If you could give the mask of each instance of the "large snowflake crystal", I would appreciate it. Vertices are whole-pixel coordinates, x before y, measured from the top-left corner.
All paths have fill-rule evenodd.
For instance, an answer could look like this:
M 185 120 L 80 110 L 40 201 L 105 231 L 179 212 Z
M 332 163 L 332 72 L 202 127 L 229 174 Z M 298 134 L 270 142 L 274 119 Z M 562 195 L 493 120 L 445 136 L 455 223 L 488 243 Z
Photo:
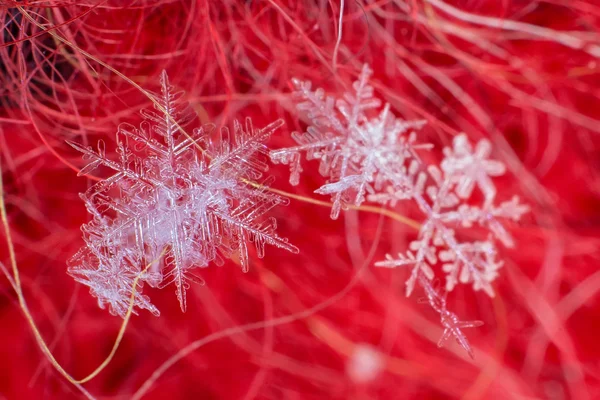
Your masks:
M 118 160 L 113 160 L 106 156 L 103 142 L 96 150 L 69 142 L 71 146 L 83 153 L 89 164 L 80 171 L 81 176 L 102 165 L 113 171 L 113 175 L 95 184 L 82 197 L 93 220 L 83 226 L 85 246 L 69 261 L 69 271 L 78 281 L 87 285 L 102 307 L 109 305 L 112 314 L 125 316 L 132 298 L 134 306 L 159 314 L 157 310 L 141 292 L 144 283 L 159 287 L 174 284 L 181 309 L 186 310 L 186 292 L 191 282 L 203 282 L 195 273 L 195 269 L 205 267 L 212 262 L 221 264 L 224 258 L 237 257 L 244 271 L 248 271 L 250 243 L 254 246 L 259 257 L 263 256 L 266 243 L 295 253 L 298 249 L 276 234 L 276 221 L 267 214 L 277 205 L 285 204 L 287 200 L 266 190 L 265 182 L 259 183 L 268 167 L 263 160 L 267 150 L 264 143 L 284 122 L 278 120 L 261 129 L 254 128 L 249 118 L 243 125 L 236 121 L 232 132 L 226 127 L 215 133 L 214 125 L 205 125 L 188 133 L 184 130 L 196 117 L 187 105 L 179 101 L 182 93 L 175 93 L 164 71 L 161 77 L 161 93 L 155 96 L 158 104 L 154 110 L 142 110 L 144 120 L 139 128 L 124 123 L 120 126 L 116 136 Z
M 372 72 L 366 64 L 358 79 L 353 85 L 353 92 L 339 99 L 327 96 L 322 89 L 312 90 L 310 82 L 293 80 L 296 90 L 295 96 L 301 99 L 297 109 L 306 113 L 311 122 L 305 133 L 295 133 L 291 136 L 299 145 L 270 152 L 271 160 L 276 163 L 289 164 L 291 169 L 290 180 L 291 185 L 297 185 L 302 171 L 300 161 L 304 153 L 308 160 L 316 159 L 320 160 L 319 173 L 328 179 L 327 183 L 318 189 L 316 193 L 330 195 L 333 203 L 331 218 L 337 219 L 341 209 L 350 205 L 359 206 L 364 200 L 366 195 L 376 193 L 384 187 L 390 187 L 399 191 L 404 185 L 404 172 L 409 160 L 418 160 L 416 151 L 420 149 L 429 149 L 432 145 L 416 143 L 416 131 L 424 125 L 424 121 L 406 121 L 396 118 L 390 111 L 390 107 L 386 104 L 375 117 L 369 119 L 369 114 L 380 107 L 381 101 L 373 96 L 373 88 L 367 83 Z
M 498 251 L 494 239 L 498 240 L 510 248 L 514 242 L 511 236 L 501 223 L 502 219 L 519 220 L 528 210 L 527 206 L 520 204 L 517 197 L 495 206 L 496 189 L 490 177 L 502 175 L 505 170 L 504 165 L 497 161 L 488 159 L 491 147 L 487 140 L 481 140 L 473 150 L 465 134 L 454 137 L 453 148 L 444 149 L 445 157 L 441 164 L 441 169 L 431 165 L 426 172 L 413 169 L 409 172 L 413 185 L 409 185 L 411 196 L 425 216 L 417 239 L 410 244 L 410 250 L 396 257 L 388 256 L 386 260 L 376 263 L 377 266 L 388 267 L 411 266 L 412 272 L 406 284 L 406 295 L 411 295 L 420 274 L 431 280 L 434 276 L 433 268 L 439 263 L 446 274 L 446 291 L 451 291 L 459 283 L 471 283 L 474 290 L 483 290 L 490 296 L 495 295 L 491 284 L 498 275 L 498 270 L 503 264 L 497 258 Z M 472 240 L 474 235 L 472 231 L 467 235 L 471 240 L 459 240 L 456 229 L 471 227 L 477 225 L 490 233 L 481 240 Z M 466 202 L 474 192 L 475 187 L 479 188 L 484 197 L 483 206 L 470 205 Z M 396 201 L 396 193 L 390 192 L 372 196 L 368 199 L 384 203 Z

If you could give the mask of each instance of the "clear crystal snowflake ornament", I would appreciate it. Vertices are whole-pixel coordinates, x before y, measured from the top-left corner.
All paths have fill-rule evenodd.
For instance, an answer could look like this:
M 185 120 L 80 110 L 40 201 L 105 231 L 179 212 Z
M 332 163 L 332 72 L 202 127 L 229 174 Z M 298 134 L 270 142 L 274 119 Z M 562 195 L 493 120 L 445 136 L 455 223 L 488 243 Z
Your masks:
M 284 123 L 278 120 L 261 129 L 254 128 L 249 118 L 243 125 L 235 121 L 233 132 L 223 127 L 217 136 L 213 125 L 202 126 L 187 134 L 184 130 L 196 117 L 187 104 L 180 101 L 183 92 L 175 93 L 168 80 L 167 73 L 163 72 L 160 80 L 162 93 L 155 95 L 158 105 L 154 110 L 141 110 L 144 120 L 139 128 L 126 124 L 120 124 L 116 137 L 118 160 L 112 160 L 106 156 L 103 142 L 99 143 L 97 150 L 74 143 L 68 143 L 83 154 L 88 163 L 78 175 L 84 175 L 102 165 L 113 171 L 113 175 L 97 183 L 81 196 L 93 219 L 82 227 L 85 245 L 69 262 L 69 273 L 88 287 L 103 309 L 107 304 L 112 314 L 125 316 L 135 284 L 134 306 L 158 315 L 158 311 L 141 292 L 144 283 L 158 287 L 174 284 L 181 309 L 186 311 L 186 292 L 191 282 L 203 282 L 194 269 L 205 267 L 212 262 L 220 265 L 225 258 L 236 257 L 244 271 L 249 270 L 249 244 L 253 243 L 259 257 L 264 256 L 264 246 L 268 244 L 296 253 L 298 249 L 276 234 L 276 220 L 267 214 L 276 206 L 288 203 L 286 199 L 266 190 L 267 181 L 259 182 L 268 168 L 263 159 L 267 149 L 263 143 Z
M 411 242 L 407 251 L 396 256 L 387 255 L 386 260 L 376 262 L 376 266 L 392 268 L 410 266 L 411 272 L 406 284 L 406 296 L 410 295 L 418 283 L 425 290 L 427 303 L 439 314 L 444 330 L 440 346 L 452 335 L 472 356 L 472 351 L 461 329 L 481 325 L 478 321 L 464 322 L 446 308 L 446 296 L 458 283 L 471 284 L 474 290 L 482 290 L 490 296 L 494 295 L 492 284 L 503 264 L 498 258 L 497 241 L 510 248 L 515 242 L 500 221 L 504 219 L 519 220 L 529 209 L 516 198 L 495 205 L 496 191 L 492 178 L 505 174 L 505 167 L 501 162 L 490 159 L 491 143 L 484 138 L 473 147 L 464 133 L 453 138 L 453 147 L 443 149 L 444 158 L 439 167 L 434 165 L 426 166 L 420 160 L 418 152 L 431 149 L 431 144 L 418 144 L 415 131 L 423 127 L 424 121 L 408 122 L 396 118 L 389 112 L 389 105 L 385 105 L 378 115 L 370 120 L 367 112 L 380 107 L 380 101 L 373 97 L 373 88 L 367 83 L 372 71 L 365 65 L 351 93 L 346 93 L 341 100 L 326 96 L 322 89 L 311 91 L 311 83 L 295 80 L 296 96 L 300 99 L 298 109 L 306 112 L 310 121 L 306 133 L 292 135 L 298 146 L 271 151 L 270 156 L 272 161 L 291 165 L 290 183 L 297 184 L 302 170 L 300 164 L 302 153 L 306 153 L 306 158 L 320 160 L 319 173 L 329 181 L 315 192 L 332 195 L 332 218 L 337 218 L 341 208 L 350 204 L 359 206 L 364 200 L 394 206 L 400 201 L 414 201 L 424 216 L 417 239 Z M 443 292 L 433 287 L 436 267 L 446 274 L 446 283 Z M 471 198 L 477 188 L 484 199 L 482 205 L 471 205 Z M 476 225 L 489 233 L 481 237 L 476 235 L 471 228 Z M 470 230 L 466 236 L 461 230 Z

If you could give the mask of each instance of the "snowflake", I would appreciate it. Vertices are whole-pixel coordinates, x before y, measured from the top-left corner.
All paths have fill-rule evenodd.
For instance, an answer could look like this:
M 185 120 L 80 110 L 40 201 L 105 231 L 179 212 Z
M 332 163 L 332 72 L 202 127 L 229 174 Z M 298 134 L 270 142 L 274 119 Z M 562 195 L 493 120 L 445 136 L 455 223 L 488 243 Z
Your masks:
M 301 101 L 298 106 L 298 110 L 306 112 L 311 122 L 305 133 L 295 133 L 291 136 L 297 142 L 297 146 L 269 152 L 273 163 L 289 164 L 291 169 L 290 180 L 291 185 L 298 185 L 302 168 L 300 162 L 303 152 L 308 160 L 316 159 L 320 160 L 319 173 L 328 179 L 327 183 L 315 191 L 319 194 L 331 195 L 333 205 L 331 215 L 332 219 L 337 219 L 341 209 L 351 205 L 359 206 L 365 199 L 366 194 L 375 194 L 384 187 L 401 188 L 404 183 L 404 169 L 409 160 L 418 160 L 417 150 L 430 149 L 432 145 L 416 143 L 416 131 L 424 125 L 424 121 L 406 121 L 396 118 L 390 111 L 390 107 L 387 103 L 375 118 L 369 118 L 367 114 L 378 108 L 382 102 L 373 96 L 373 87 L 367 83 L 372 72 L 366 64 L 358 79 L 353 85 L 353 93 L 347 93 L 341 100 L 326 96 L 322 89 L 311 90 L 312 83 L 294 80 L 296 95 Z
M 496 189 L 491 179 L 492 176 L 498 176 L 505 172 L 505 166 L 496 160 L 488 160 L 491 146 L 488 140 L 482 140 L 473 148 L 464 134 L 460 134 L 453 139 L 453 149 L 444 149 L 445 157 L 441 163 L 441 170 L 434 166 L 429 166 L 427 172 L 412 168 L 408 174 L 414 184 L 409 186 L 411 198 L 415 201 L 425 216 L 417 239 L 410 244 L 410 249 L 405 255 L 400 253 L 396 259 L 388 255 L 387 259 L 376 263 L 377 266 L 388 267 L 409 266 L 413 269 L 406 283 L 406 293 L 408 297 L 413 291 L 420 272 L 430 280 L 434 277 L 433 267 L 439 262 L 446 275 L 446 290 L 451 292 L 458 283 L 471 283 L 474 290 L 484 290 L 490 297 L 495 295 L 491 284 L 498 275 L 502 262 L 497 260 L 498 251 L 494 239 L 498 240 L 508 247 L 513 246 L 514 241 L 499 219 L 519 220 L 528 210 L 527 206 L 520 204 L 516 197 L 495 207 Z M 463 241 L 458 239 L 455 231 L 456 227 L 469 228 L 476 224 L 490 232 L 484 240 Z M 480 207 L 467 204 L 462 202 L 471 197 L 475 187 L 479 188 L 484 197 L 484 204 Z M 387 193 L 370 196 L 370 200 L 384 203 L 397 201 L 396 195 L 392 190 Z
M 481 139 L 473 149 L 464 133 L 454 137 L 452 149 L 445 148 L 441 169 L 430 165 L 425 172 L 414 165 L 407 171 L 406 189 L 399 195 L 393 190 L 370 196 L 369 200 L 384 203 L 392 203 L 410 198 L 416 202 L 425 217 L 416 240 L 410 243 L 408 251 L 395 257 L 387 255 L 385 260 L 377 262 L 376 266 L 391 268 L 409 266 L 412 270 L 406 285 L 406 296 L 411 295 L 417 283 L 425 289 L 430 306 L 439 313 L 444 330 L 439 347 L 451 336 L 473 357 L 472 350 L 461 329 L 481 325 L 478 321 L 464 322 L 446 308 L 445 296 L 459 283 L 472 284 L 474 291 L 483 290 L 491 297 L 495 294 L 491 283 L 498 277 L 498 271 L 504 264 L 497 259 L 498 251 L 494 238 L 509 248 L 514 245 L 514 240 L 501 223 L 501 219 L 510 219 L 517 221 L 530 209 L 519 202 L 518 196 L 495 207 L 496 189 L 491 178 L 502 174 L 506 171 L 503 163 L 488 159 L 491 148 L 489 141 Z M 483 240 L 460 240 L 457 236 L 456 228 L 471 228 L 474 224 L 489 232 Z M 439 262 L 446 277 L 445 293 L 434 290 L 431 281 L 435 278 L 434 268 Z M 476 186 L 484 196 L 482 207 L 465 203 L 473 195 Z M 472 231 L 468 236 L 475 236 Z
M 120 125 L 116 136 L 118 160 L 113 160 L 106 156 L 103 142 L 99 143 L 97 150 L 74 143 L 68 143 L 83 154 L 88 163 L 79 174 L 85 175 L 101 165 L 113 171 L 113 175 L 97 183 L 81 196 L 93 219 L 82 227 L 85 245 L 69 262 L 69 272 L 80 282 L 88 286 L 102 308 L 107 303 L 112 314 L 124 316 L 128 309 L 134 284 L 137 280 L 133 306 L 159 312 L 141 292 L 143 283 L 159 287 L 174 284 L 182 311 L 186 311 L 186 291 L 192 282 L 204 283 L 195 273 L 194 269 L 205 267 L 211 262 L 221 264 L 224 258 L 237 257 L 243 271 L 247 271 L 249 264 L 249 244 L 253 243 L 258 257 L 263 257 L 266 243 L 295 253 L 298 249 L 276 234 L 276 221 L 267 214 L 277 205 L 286 204 L 287 200 L 266 190 L 266 182 L 258 184 L 268 167 L 263 160 L 267 150 L 264 143 L 284 122 L 278 120 L 261 129 L 254 128 L 249 118 L 243 125 L 235 120 L 233 133 L 226 126 L 217 133 L 213 125 L 205 125 L 188 134 L 184 130 L 196 117 L 186 103 L 180 101 L 183 92 L 175 93 L 164 71 L 161 76 L 161 95 L 154 95 L 159 105 L 153 110 L 142 110 L 143 121 L 139 129 L 127 123 Z

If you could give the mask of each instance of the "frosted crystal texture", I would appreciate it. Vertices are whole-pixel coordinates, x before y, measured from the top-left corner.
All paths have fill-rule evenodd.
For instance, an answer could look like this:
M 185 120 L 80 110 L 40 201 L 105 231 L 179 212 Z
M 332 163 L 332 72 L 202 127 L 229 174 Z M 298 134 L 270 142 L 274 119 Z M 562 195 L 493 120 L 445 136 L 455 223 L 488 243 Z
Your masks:
M 180 101 L 183 92 L 175 93 L 164 71 L 160 77 L 161 93 L 154 96 L 160 105 L 153 110 L 141 110 L 144 120 L 138 128 L 128 124 L 120 124 L 116 137 L 118 160 L 109 159 L 105 153 L 104 145 L 101 141 L 96 150 L 70 142 L 71 146 L 81 152 L 88 163 L 78 175 L 85 175 L 101 165 L 113 171 L 113 175 L 97 183 L 81 196 L 93 219 L 82 227 L 85 244 L 69 262 L 69 272 L 78 281 L 88 286 L 102 308 L 108 305 L 111 313 L 122 317 L 126 314 L 135 282 L 134 306 L 158 315 L 158 311 L 141 292 L 144 283 L 161 288 L 173 283 L 182 311 L 186 311 L 186 291 L 192 282 L 203 282 L 195 271 L 212 263 L 221 264 L 225 258 L 237 257 L 243 271 L 249 268 L 249 246 L 254 245 L 258 257 L 263 257 L 266 243 L 295 253 L 298 249 L 276 234 L 276 220 L 267 214 L 277 205 L 287 204 L 287 199 L 266 190 L 267 181 L 259 182 L 268 168 L 264 160 L 267 150 L 264 143 L 284 122 L 278 120 L 260 129 L 253 127 L 251 120 L 246 118 L 244 125 L 235 120 L 232 131 L 225 127 L 218 132 L 210 124 L 194 129 L 189 135 L 183 131 L 196 117 L 187 104 Z
M 270 158 L 275 163 L 289 164 L 291 170 L 290 181 L 291 185 L 297 185 L 302 171 L 301 159 L 304 154 L 307 160 L 319 159 L 319 173 L 328 179 L 327 183 L 319 188 L 316 193 L 330 195 L 333 203 L 331 218 L 337 219 L 341 209 L 351 205 L 359 206 L 365 199 L 365 195 L 377 193 L 385 186 L 402 193 L 405 181 L 405 165 L 408 159 L 418 160 L 417 150 L 431 148 L 431 144 L 417 144 L 415 130 L 421 129 L 425 121 L 406 121 L 396 118 L 391 112 L 388 104 L 378 111 L 382 102 L 373 96 L 373 88 L 368 82 L 372 72 L 366 64 L 351 92 L 338 99 L 326 95 L 322 89 L 313 90 L 310 82 L 292 80 L 296 90 L 295 95 L 299 100 L 298 109 L 306 113 L 311 122 L 305 132 L 291 134 L 298 146 L 271 151 Z M 376 116 L 368 118 L 373 112 Z

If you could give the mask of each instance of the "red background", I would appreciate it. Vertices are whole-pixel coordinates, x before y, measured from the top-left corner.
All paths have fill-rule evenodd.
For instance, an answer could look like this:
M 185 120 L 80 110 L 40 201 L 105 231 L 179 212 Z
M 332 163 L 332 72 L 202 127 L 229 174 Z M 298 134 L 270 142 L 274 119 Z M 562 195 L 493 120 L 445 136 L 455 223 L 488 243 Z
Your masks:
M 128 83 L 80 51 L 87 51 L 147 89 L 155 89 L 160 70 L 166 69 L 174 85 L 183 90 L 202 120 L 223 124 L 250 115 L 257 127 L 282 117 L 287 125 L 270 140 L 271 149 L 291 145 L 290 132 L 305 128 L 289 97 L 292 76 L 311 81 L 334 95 L 346 90 L 365 62 L 372 66 L 376 91 L 400 117 L 428 120 L 421 137 L 437 145 L 432 162 L 459 131 L 475 140 L 487 136 L 494 145 L 494 156 L 506 163 L 510 172 L 496 183 L 502 200 L 517 194 L 533 208 L 521 223 L 509 226 L 519 245 L 502 253 L 506 265 L 495 285 L 498 296 L 492 300 L 463 286 L 450 294 L 450 306 L 461 318 L 482 320 L 485 326 L 465 331 L 476 352 L 472 361 L 455 342 L 440 350 L 434 345 L 442 332 L 434 312 L 418 302 L 419 292 L 407 299 L 403 295 L 408 271 L 375 269 L 372 264 L 387 252 L 403 250 L 416 231 L 400 223 L 365 212 L 347 212 L 337 221 L 329 220 L 329 208 L 295 200 L 275 211 L 280 233 L 301 249 L 299 256 L 268 247 L 265 259 L 254 259 L 247 275 L 233 261 L 201 271 L 207 285 L 189 290 L 187 314 L 181 313 L 172 289 L 144 289 L 163 314 L 158 319 L 145 312 L 133 317 L 114 360 L 92 381 L 83 385 L 96 398 L 130 398 L 163 362 L 197 340 L 224 329 L 301 312 L 333 298 L 327 308 L 285 324 L 226 334 L 188 354 L 156 380 L 144 398 L 218 399 L 517 398 L 577 399 L 600 398 L 598 327 L 599 308 L 600 148 L 599 84 L 600 8 L 594 1 L 488 1 L 345 1 L 340 49 L 335 54 L 339 1 L 175 1 L 25 2 L 22 7 L 40 24 L 62 25 L 54 31 L 79 47 L 63 45 L 26 19 L 11 1 L 0 8 L 0 26 L 4 26 L 0 54 L 0 158 L 7 212 L 25 296 L 37 325 L 59 363 L 77 379 L 88 374 L 104 360 L 113 344 L 122 320 L 97 307 L 96 300 L 66 274 L 66 261 L 82 244 L 80 226 L 89 218 L 77 195 L 92 182 L 75 174 L 84 162 L 63 140 L 94 143 L 102 138 L 110 149 L 119 122 L 140 123 L 139 108 L 150 106 L 146 98 Z M 7 278 L 0 279 L 0 399 L 80 399 L 82 394 L 51 367 L 37 345 Z M 313 191 L 323 184 L 315 162 L 305 162 L 300 187 L 289 186 L 286 166 L 272 166 L 275 188 L 321 200 Z M 374 349 L 382 368 L 370 382 L 355 382 L 346 370 L 358 348 Z M 0 262 L 10 269 L 5 233 L 1 233 Z M 417 219 L 415 211 L 398 205 L 396 212 Z M 561 45 L 559 31 L 577 40 Z M 376 249 L 372 260 L 365 260 L 372 246 Z M 493 26 L 497 21 L 512 21 L 500 27 Z M 343 296 L 334 296 L 350 284 Z

